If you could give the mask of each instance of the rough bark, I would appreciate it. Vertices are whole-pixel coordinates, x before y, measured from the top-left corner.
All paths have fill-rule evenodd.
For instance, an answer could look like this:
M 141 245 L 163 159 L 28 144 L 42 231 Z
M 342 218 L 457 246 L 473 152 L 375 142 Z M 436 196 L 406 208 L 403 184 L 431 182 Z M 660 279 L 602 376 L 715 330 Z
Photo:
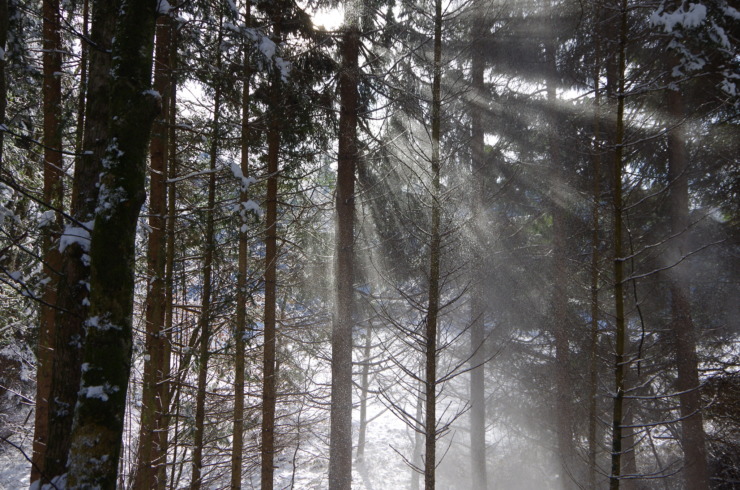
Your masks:
M 354 246 L 354 193 L 357 152 L 356 133 L 358 114 L 358 90 L 359 76 L 358 61 L 360 42 L 359 23 L 360 15 L 357 7 L 347 9 L 345 30 L 341 47 L 342 64 L 339 76 L 340 107 L 336 201 L 335 279 L 334 284 L 335 311 L 332 332 L 332 369 L 329 486 L 330 490 L 347 490 L 351 488 L 352 452 L 352 408 L 353 292 Z
M 114 3 L 108 13 L 114 16 L 116 25 L 113 45 L 110 96 L 110 133 L 99 182 L 100 186 L 90 250 L 90 316 L 86 323 L 87 333 L 83 356 L 82 380 L 74 416 L 69 464 L 68 482 L 70 487 L 114 489 L 121 447 L 126 396 L 131 362 L 135 243 L 136 227 L 141 206 L 145 198 L 146 161 L 151 124 L 159 109 L 159 98 L 150 92 L 156 0 L 125 0 L 119 5 Z
M 171 71 L 169 66 L 171 43 L 170 34 L 172 22 L 170 15 L 161 15 L 157 18 L 153 89 L 162 95 L 162 111 L 153 124 L 150 146 L 149 238 L 147 246 L 147 277 L 148 281 L 145 318 L 146 326 L 145 338 L 146 354 L 143 377 L 142 400 L 138 455 L 135 480 L 135 488 L 157 488 L 156 479 L 159 465 L 163 464 L 166 456 L 161 447 L 161 433 L 164 429 L 164 420 L 167 410 L 161 386 L 165 382 L 169 370 L 165 363 L 167 338 L 165 328 L 165 283 L 167 190 L 166 185 L 168 153 L 169 88 Z
M 428 300 L 425 339 L 425 448 L 424 475 L 425 489 L 430 490 L 435 489 L 436 457 L 436 442 L 437 438 L 436 421 L 437 353 L 437 328 L 440 300 L 440 277 L 441 243 L 440 221 L 441 217 L 440 168 L 441 106 L 441 97 L 442 7 L 441 0 L 435 0 L 434 32 L 434 57 L 432 91 L 432 146 L 431 163 L 432 195 L 431 214 Z
M 55 412 L 49 419 L 49 443 L 46 450 L 45 459 L 49 477 L 66 473 L 68 454 L 70 450 L 73 409 L 77 401 L 82 359 L 82 344 L 85 334 L 84 324 L 88 314 L 90 271 L 89 243 L 81 241 L 68 245 L 62 254 L 61 278 L 58 288 L 56 324 L 57 331 L 54 343 L 55 352 L 51 382 L 51 397 L 64 409 Z M 111 56 L 110 51 L 114 25 L 110 4 L 94 5 L 93 16 L 94 20 L 90 35 L 91 40 L 90 63 L 85 109 L 84 130 L 81 146 L 82 152 L 77 157 L 74 174 L 71 207 L 71 215 L 77 222 L 70 226 L 90 229 L 94 218 L 98 194 L 97 184 L 103 158 L 108 144 L 110 109 L 109 105 Z
M 43 288 L 37 353 L 38 365 L 34 436 L 31 481 L 37 481 L 40 477 L 51 478 L 62 473 L 64 461 L 47 471 L 45 463 L 45 452 L 49 441 L 49 419 L 70 408 L 53 403 L 51 394 L 56 332 L 55 318 L 57 301 L 57 286 L 60 280 L 61 256 L 58 245 L 62 225 L 61 214 L 54 212 L 54 216 L 43 228 L 42 243 L 43 273 L 47 281 Z M 59 0 L 44 0 L 42 8 L 43 18 L 43 83 L 42 87 L 43 109 L 43 166 L 44 186 L 43 190 L 44 202 L 48 204 L 51 210 L 62 210 L 64 193 L 63 180 L 61 109 L 61 75 L 62 67 Z
M 689 216 L 688 167 L 685 143 L 684 112 L 683 97 L 680 89 L 672 90 L 668 89 L 667 102 L 671 128 L 668 134 L 670 219 L 672 239 L 668 256 L 672 264 L 676 264 L 669 272 L 671 298 L 672 330 L 675 344 L 677 373 L 678 377 L 676 386 L 680 394 L 681 432 L 681 443 L 684 453 L 684 465 L 683 474 L 686 488 L 701 490 L 709 488 L 709 477 L 707 465 L 707 456 L 700 395 L 699 389 L 698 362 L 696 347 L 696 337 L 691 312 L 689 287 L 687 278 L 682 273 L 683 268 L 679 261 L 689 252 L 686 242 L 686 237 L 690 223 Z

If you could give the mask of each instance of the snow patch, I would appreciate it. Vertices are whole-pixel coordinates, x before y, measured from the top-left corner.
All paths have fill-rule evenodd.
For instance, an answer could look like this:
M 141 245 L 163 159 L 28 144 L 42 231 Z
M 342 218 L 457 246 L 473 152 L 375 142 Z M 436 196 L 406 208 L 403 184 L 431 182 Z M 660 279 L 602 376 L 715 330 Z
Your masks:
M 90 249 L 90 242 L 91 238 L 90 233 L 93 227 L 94 222 L 93 220 L 83 223 L 79 223 L 83 226 L 66 225 L 59 241 L 59 252 L 63 254 L 67 247 L 74 244 L 78 244 L 83 251 L 87 253 Z

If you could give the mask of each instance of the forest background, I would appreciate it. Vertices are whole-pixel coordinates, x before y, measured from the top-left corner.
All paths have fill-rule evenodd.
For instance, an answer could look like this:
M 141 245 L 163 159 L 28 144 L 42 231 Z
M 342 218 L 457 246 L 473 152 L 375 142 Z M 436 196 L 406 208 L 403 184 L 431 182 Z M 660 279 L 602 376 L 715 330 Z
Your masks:
M 0 459 L 0 486 L 58 488 L 506 488 L 735 488 L 740 478 L 740 373 L 738 288 L 740 56 L 737 49 L 740 11 L 727 1 L 635 0 L 405 0 L 295 1 L 167 0 L 0 0 Z M 313 23 L 322 10 L 344 18 L 328 29 Z

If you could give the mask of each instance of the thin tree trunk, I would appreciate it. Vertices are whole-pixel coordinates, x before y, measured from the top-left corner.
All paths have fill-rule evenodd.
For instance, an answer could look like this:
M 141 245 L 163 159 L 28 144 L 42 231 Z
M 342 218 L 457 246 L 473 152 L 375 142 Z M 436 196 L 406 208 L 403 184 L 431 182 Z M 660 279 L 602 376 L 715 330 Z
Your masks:
M 689 226 L 688 166 L 686 157 L 683 96 L 679 89 L 674 90 L 668 89 L 667 99 L 671 128 L 668 134 L 669 165 L 668 174 L 670 185 L 670 211 L 671 233 L 675 237 L 672 241 L 669 256 L 672 264 L 676 264 L 669 273 L 671 297 L 673 332 L 676 350 L 677 382 L 682 420 L 681 442 L 684 453 L 684 478 L 687 488 L 700 490 L 709 488 L 709 477 L 707 465 L 707 457 L 699 388 L 698 363 L 694 325 L 691 315 L 690 296 L 687 277 L 682 272 L 681 260 L 689 251 L 685 241 Z
M 215 245 L 214 238 L 214 217 L 216 178 L 215 172 L 220 140 L 220 122 L 222 87 L 220 80 L 216 80 L 215 85 L 213 121 L 213 133 L 211 139 L 208 194 L 208 200 L 206 214 L 206 227 L 203 272 L 203 290 L 200 323 L 200 347 L 198 365 L 198 383 L 197 387 L 192 466 L 191 490 L 198 490 L 202 484 L 201 478 L 204 432 L 206 387 L 208 371 L 208 363 L 210 355 L 209 347 L 211 334 L 212 284 L 212 271 Z M 221 73 L 221 48 L 223 15 L 220 13 L 217 48 L 216 73 Z
M 0 126 L 4 126 L 6 121 L 7 95 L 6 66 L 6 53 L 5 53 L 7 41 L 9 24 L 9 17 L 8 0 L 0 0 L 0 52 L 3 54 L 0 57 Z M 5 132 L 0 130 L 0 170 L 3 170 L 3 162 L 4 136 Z
M 366 436 L 368 423 L 367 416 L 367 409 L 369 393 L 370 379 L 369 375 L 372 351 L 372 324 L 369 320 L 366 332 L 365 344 L 363 351 L 363 357 L 364 363 L 362 367 L 360 390 L 360 417 L 358 431 L 358 440 L 356 456 L 356 461 L 358 465 L 364 465 L 364 457 L 366 442 Z
M 163 459 L 158 468 L 157 477 L 157 487 L 161 489 L 166 488 L 168 463 L 167 456 L 169 445 L 169 429 L 171 421 L 172 378 L 171 365 L 174 316 L 174 263 L 175 255 L 176 203 L 176 182 L 168 182 L 167 192 L 166 249 L 165 272 L 165 326 L 164 330 L 165 340 L 161 369 L 163 380 L 159 387 L 163 413 L 162 429 L 159 435 L 159 445 Z M 170 34 L 171 44 L 169 65 L 170 71 L 168 130 L 168 155 L 167 176 L 169 180 L 177 177 L 177 145 L 176 134 L 177 106 L 177 85 L 176 74 L 177 52 L 177 29 L 171 26 Z
M 441 59 L 442 7 L 441 0 L 435 0 L 434 35 L 434 57 L 432 91 L 432 152 L 431 159 L 432 199 L 430 241 L 430 258 L 428 304 L 426 321 L 425 370 L 425 479 L 425 489 L 430 490 L 435 489 L 436 455 L 436 447 L 437 433 L 436 428 L 437 344 L 437 329 L 440 295 L 439 287 L 440 281 L 441 238 L 440 233 L 441 197 L 440 188 L 440 147 L 441 125 Z
M 573 443 L 570 399 L 572 395 L 572 387 L 569 370 L 570 357 L 567 318 L 567 303 L 568 277 L 566 247 L 566 216 L 565 203 L 562 197 L 565 193 L 565 181 L 563 173 L 559 140 L 557 129 L 557 97 L 556 88 L 557 72 L 555 39 L 549 38 L 545 46 L 549 75 L 546 84 L 547 99 L 550 106 L 549 137 L 550 171 L 553 187 L 550 205 L 553 222 L 553 276 L 552 303 L 552 331 L 555 342 L 555 365 L 554 370 L 556 435 L 557 433 L 557 455 L 560 465 L 561 477 L 564 482 L 571 478 L 573 464 L 575 459 L 572 451 Z
M 342 43 L 342 64 L 339 76 L 340 107 L 336 203 L 335 288 L 335 312 L 332 333 L 332 367 L 329 490 L 350 490 L 352 477 L 352 397 L 353 299 L 354 239 L 354 202 L 355 172 L 357 155 L 356 131 L 358 115 L 358 91 L 359 75 L 358 62 L 360 43 L 359 22 L 360 18 L 359 5 L 346 9 L 345 28 Z
M 231 490 L 241 489 L 243 451 L 245 378 L 245 358 L 246 338 L 248 330 L 246 314 L 248 262 L 249 255 L 248 240 L 248 216 L 245 208 L 240 207 L 241 225 L 239 232 L 237 285 L 235 360 L 234 415 L 231 469 Z M 249 177 L 249 145 L 250 133 L 249 116 L 251 68 L 248 48 L 245 43 L 244 49 L 243 68 L 241 139 L 241 171 L 243 177 Z M 240 190 L 240 201 L 242 207 L 249 201 L 248 184 L 242 180 Z M 245 26 L 251 26 L 250 3 L 246 1 Z
M 159 109 L 159 100 L 150 92 L 155 15 L 157 2 L 153 0 L 127 0 L 120 6 L 114 1 L 107 13 L 115 18 L 116 27 L 113 45 L 110 96 L 110 132 L 100 180 L 100 193 L 91 243 L 90 317 L 86 323 L 87 335 L 83 357 L 84 364 L 78 402 L 75 408 L 69 464 L 68 482 L 70 487 L 113 489 L 116 484 L 131 359 L 134 280 L 135 239 L 138 216 L 145 197 L 146 160 L 151 124 Z
M 471 345 L 470 404 L 471 469 L 473 490 L 483 490 L 487 488 L 486 452 L 485 393 L 484 364 L 485 359 L 484 338 L 485 311 L 484 288 L 485 279 L 482 269 L 477 269 L 471 295 Z M 483 204 L 485 188 L 484 167 L 484 114 L 483 103 L 486 99 L 484 78 L 485 64 L 484 36 L 486 35 L 485 6 L 484 2 L 477 2 L 475 22 L 473 28 L 471 71 L 472 96 L 470 104 L 471 126 L 471 143 L 472 169 L 474 182 L 473 213 L 474 264 L 481 264 L 484 246 L 483 239 L 485 227 L 483 216 Z
M 56 330 L 55 319 L 57 300 L 57 286 L 60 280 L 61 256 L 58 245 L 62 225 L 61 214 L 51 210 L 53 216 L 44 227 L 42 240 L 43 273 L 47 281 L 43 288 L 37 353 L 38 365 L 33 458 L 31 481 L 37 481 L 43 476 L 50 479 L 63 473 L 64 458 L 47 471 L 45 453 L 49 440 L 49 418 L 70 408 L 52 402 L 52 379 Z M 43 152 L 44 200 L 53 210 L 63 210 L 63 174 L 61 112 L 61 75 L 62 67 L 59 0 L 43 0 L 43 83 L 42 87 L 43 101 Z
M 599 298 L 598 293 L 600 272 L 599 267 L 599 231 L 601 188 L 601 148 L 599 147 L 601 136 L 600 120 L 601 116 L 600 106 L 601 102 L 600 85 L 600 37 L 596 35 L 596 66 L 594 72 L 594 131 L 592 201 L 591 257 L 590 312 L 589 378 L 588 391 L 589 399 L 588 416 L 588 488 L 596 488 L 597 462 L 597 420 L 598 356 L 599 334 Z
M 167 188 L 168 134 L 170 69 L 171 18 L 168 14 L 157 17 L 154 80 L 153 89 L 162 95 L 162 111 L 153 126 L 150 147 L 150 168 L 149 223 L 150 230 L 147 253 L 147 268 L 148 282 L 146 304 L 146 354 L 144 366 L 141 417 L 136 474 L 134 484 L 137 489 L 156 488 L 157 469 L 163 462 L 164 454 L 160 445 L 160 437 L 167 408 L 160 388 L 167 374 L 163 368 L 167 340 L 165 332 L 165 285 Z
M 618 76 L 616 127 L 613 175 L 614 263 L 615 327 L 616 332 L 615 347 L 615 393 L 613 405 L 611 471 L 610 480 L 610 490 L 618 490 L 620 483 L 622 448 L 622 427 L 625 381 L 625 375 L 628 367 L 625 362 L 626 325 L 624 310 L 624 294 L 623 290 L 624 272 L 622 229 L 623 225 L 622 180 L 624 129 L 624 118 L 626 62 L 627 14 L 627 0 L 621 0 L 618 64 Z
M 280 123 L 280 95 L 281 79 L 276 69 L 271 82 L 269 126 L 267 132 L 268 153 L 267 158 L 266 226 L 265 237 L 265 269 L 264 276 L 265 298 L 264 313 L 263 384 L 261 462 L 261 489 L 272 490 L 274 485 L 275 423 L 276 395 L 276 310 L 277 274 L 277 227 L 278 181 L 281 124 Z M 273 39 L 278 46 L 281 38 L 280 19 L 275 23 Z

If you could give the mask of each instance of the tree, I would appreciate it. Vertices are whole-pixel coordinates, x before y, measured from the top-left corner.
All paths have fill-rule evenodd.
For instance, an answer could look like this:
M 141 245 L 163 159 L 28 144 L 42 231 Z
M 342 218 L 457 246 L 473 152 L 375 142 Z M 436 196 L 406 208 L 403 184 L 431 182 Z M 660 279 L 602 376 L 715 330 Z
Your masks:
M 339 77 L 340 105 L 336 201 L 335 292 L 335 311 L 332 329 L 332 388 L 329 487 L 333 490 L 342 490 L 351 488 L 352 450 L 352 362 L 353 340 L 354 253 L 355 169 L 358 156 L 357 143 L 358 95 L 359 73 L 358 62 L 360 47 L 360 25 L 362 2 L 358 1 L 348 7 L 345 14 L 345 24 L 341 49 L 342 60 Z
M 115 488 L 120 451 L 127 386 L 130 372 L 132 331 L 134 239 L 139 212 L 145 197 L 145 165 L 151 125 L 159 109 L 159 97 L 150 91 L 153 44 L 157 2 L 150 0 L 125 0 L 106 13 L 115 18 L 115 34 L 112 49 L 111 91 L 109 101 L 111 110 L 110 131 L 100 182 L 100 190 L 90 248 L 90 316 L 86 322 L 87 334 L 84 348 L 82 378 L 79 399 L 75 408 L 69 462 L 69 486 Z

